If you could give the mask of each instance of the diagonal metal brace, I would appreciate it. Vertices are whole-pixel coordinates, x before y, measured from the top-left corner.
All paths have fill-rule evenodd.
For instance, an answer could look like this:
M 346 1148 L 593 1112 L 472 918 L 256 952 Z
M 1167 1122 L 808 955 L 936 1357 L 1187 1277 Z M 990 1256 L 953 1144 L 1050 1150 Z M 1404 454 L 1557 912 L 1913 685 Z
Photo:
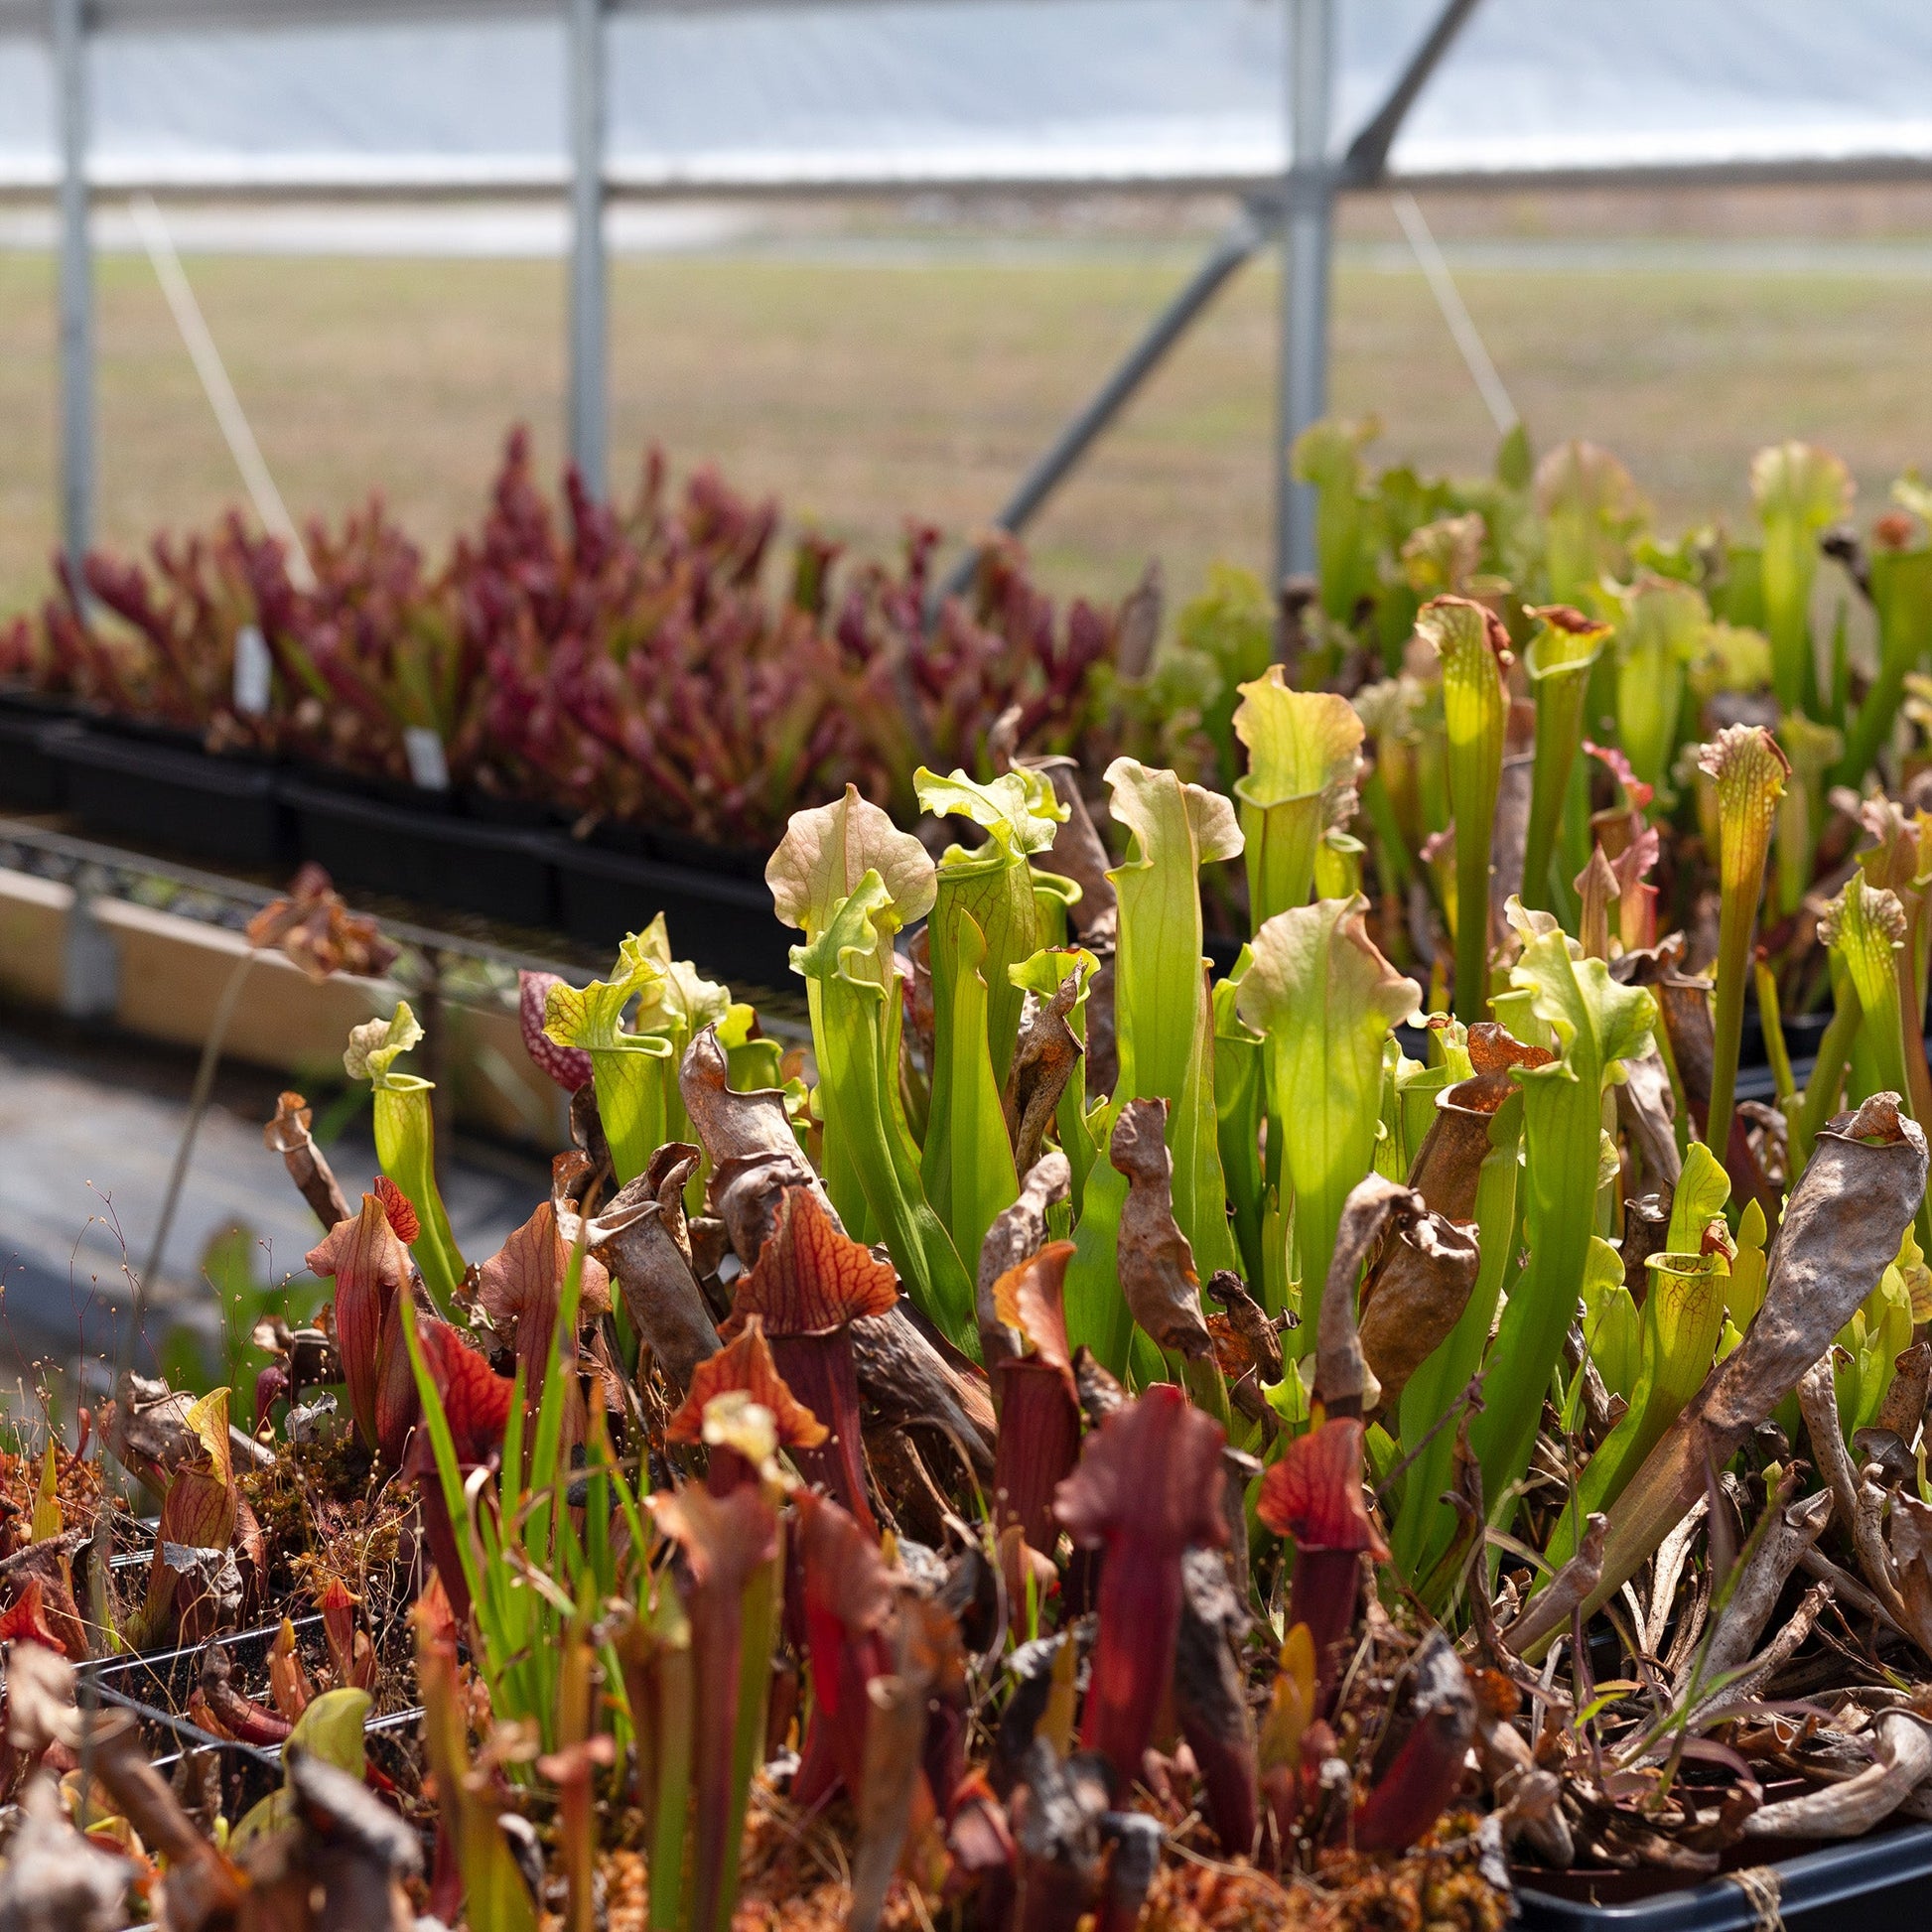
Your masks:
M 1092 397 L 1068 423 L 1020 483 L 992 521 L 996 528 L 1013 533 L 1022 529 L 1228 281 L 1268 239 L 1268 196 L 1251 198 L 1220 235 L 1187 282 L 1180 287 Z M 979 549 L 970 547 L 928 595 L 928 622 L 946 598 L 964 593 L 978 569 Z
M 1449 0 L 1378 109 L 1356 134 L 1342 160 L 1313 185 L 1288 180 L 1247 197 L 1235 218 L 1216 240 L 1190 279 L 1177 291 L 1083 408 L 1068 422 L 992 520 L 994 528 L 1013 533 L 1022 530 L 1232 276 L 1271 240 L 1282 219 L 1287 198 L 1297 189 L 1370 188 L 1384 179 L 1389 151 L 1409 111 L 1480 0 Z M 925 617 L 930 624 L 945 599 L 963 593 L 972 582 L 979 561 L 977 547 L 970 547 L 928 594 Z

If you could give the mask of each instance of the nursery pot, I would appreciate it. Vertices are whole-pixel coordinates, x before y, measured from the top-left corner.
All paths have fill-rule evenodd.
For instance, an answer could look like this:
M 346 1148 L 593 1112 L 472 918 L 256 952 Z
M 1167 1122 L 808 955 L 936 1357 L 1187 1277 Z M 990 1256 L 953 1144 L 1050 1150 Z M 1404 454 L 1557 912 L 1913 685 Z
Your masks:
M 717 853 L 706 864 L 678 864 L 560 836 L 549 841 L 555 862 L 562 927 L 571 937 L 591 946 L 611 947 L 663 911 L 679 953 L 741 985 L 784 988 L 789 982 L 789 951 L 800 936 L 777 920 L 767 886 L 745 875 L 748 861 L 741 853 Z M 692 842 L 686 848 L 694 856 L 703 849 Z
M 154 1762 L 165 1777 L 190 1750 L 211 1751 L 220 1770 L 224 1797 L 235 1817 L 283 1783 L 279 1749 L 214 1737 L 182 1713 L 200 1676 L 204 1645 L 144 1654 L 130 1653 L 82 1662 L 75 1670 L 101 1704 L 125 1709 L 139 1720 L 157 1756 Z M 414 1707 L 368 1718 L 363 1738 L 370 1762 L 393 1781 L 408 1780 L 422 1710 Z M 269 1651 L 280 1631 L 280 1621 L 222 1637 L 222 1643 L 243 1687 L 267 1703 L 261 1684 Z M 293 1620 L 299 1651 L 313 1671 L 327 1659 L 323 1618 L 313 1614 Z
M 82 728 L 63 704 L 29 695 L 0 692 L 0 806 L 32 812 L 60 811 L 65 801 L 65 743 L 78 736 Z
M 280 785 L 302 858 L 320 863 L 339 884 L 383 893 L 414 902 L 470 912 L 523 927 L 554 925 L 550 859 L 542 834 L 469 820 L 452 809 L 446 794 L 423 793 L 392 800 L 303 778 L 287 777 Z
M 213 757 L 188 745 L 156 742 L 86 727 L 50 742 L 63 766 L 63 802 L 88 830 L 170 848 L 181 853 L 245 867 L 279 868 L 289 856 L 283 814 L 270 767 L 241 756 Z
M 1851 1843 L 1837 1844 L 1711 1880 L 1693 1887 L 1628 1896 L 1646 1883 L 1644 1872 L 1561 1873 L 1525 1870 L 1517 1874 L 1522 1932 L 1747 1932 L 1779 1922 L 1790 1932 L 1920 1932 L 1932 1914 L 1932 1825 L 1910 1825 Z M 1543 1888 L 1561 1884 L 1569 1895 Z

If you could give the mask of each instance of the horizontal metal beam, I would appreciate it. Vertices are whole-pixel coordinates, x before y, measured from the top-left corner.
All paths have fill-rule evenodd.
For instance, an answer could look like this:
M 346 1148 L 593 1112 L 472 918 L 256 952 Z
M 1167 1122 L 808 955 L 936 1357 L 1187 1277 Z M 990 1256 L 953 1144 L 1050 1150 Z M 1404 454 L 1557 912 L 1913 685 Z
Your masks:
M 1396 171 L 1383 177 L 1381 188 L 1405 188 L 1414 193 L 1519 193 L 1528 188 L 1553 191 L 1655 188 L 1678 186 L 1718 187 L 1878 185 L 1932 180 L 1932 152 L 1832 157 L 1800 157 L 1699 161 L 1661 161 L 1649 164 L 1580 165 L 1542 168 L 1514 167 Z
M 1156 176 L 1057 171 L 998 176 L 916 170 L 832 173 L 780 178 L 692 167 L 659 167 L 619 156 L 607 167 L 607 194 L 617 202 L 843 200 L 918 193 L 1042 198 L 1078 194 L 1187 197 L 1210 193 L 1237 196 L 1262 209 L 1279 204 L 1281 177 L 1211 171 Z M 152 169 L 97 159 L 90 166 L 90 190 L 96 199 L 147 192 L 163 203 L 218 198 L 251 202 L 310 200 L 351 204 L 557 200 L 569 189 L 569 165 L 561 154 L 554 160 L 476 166 L 426 157 L 426 165 L 391 175 L 276 165 L 242 170 L 224 155 L 221 167 Z M 1475 170 L 1392 171 L 1375 184 L 1338 183 L 1343 195 L 1405 188 L 1416 195 L 1711 187 L 1876 185 L 1932 181 L 1932 153 L 1830 158 Z M 0 165 L 0 204 L 44 203 L 58 185 L 58 165 L 52 158 L 38 166 Z
M 208 31 L 272 31 L 350 25 L 407 25 L 478 21 L 493 18 L 563 18 L 567 0 L 87 0 L 86 16 L 89 33 L 146 35 Z M 610 0 L 614 13 L 692 15 L 807 11 L 833 4 L 842 7 L 903 4 L 903 0 Z M 51 32 L 51 0 L 0 0 L 0 34 L 46 34 Z M 938 0 L 939 4 L 958 6 L 1000 4 L 1000 0 Z M 1057 0 L 1062 5 L 1080 4 L 1080 0 Z

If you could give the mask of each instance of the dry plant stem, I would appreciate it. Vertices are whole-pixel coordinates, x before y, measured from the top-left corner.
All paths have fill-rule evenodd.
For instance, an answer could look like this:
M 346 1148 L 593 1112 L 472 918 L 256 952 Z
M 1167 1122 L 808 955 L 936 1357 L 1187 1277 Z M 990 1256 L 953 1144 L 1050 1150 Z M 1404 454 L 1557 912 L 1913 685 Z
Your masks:
M 1924 1133 L 1901 1110 L 1897 1094 L 1879 1093 L 1821 1135 L 1810 1164 L 1793 1188 L 1769 1255 L 1764 1299 L 1740 1345 L 1720 1363 L 1615 1501 L 1597 1601 L 1614 1593 L 1705 1490 L 1709 1468 L 1723 1464 L 1817 1361 L 1890 1262 L 1925 1192 L 1928 1161 Z
M 1832 1586 L 1836 1599 L 1843 1605 L 1874 1619 L 1902 1637 L 1908 1634 L 1879 1599 L 1854 1577 L 1821 1551 L 1813 1547 L 1801 1552 L 1798 1567 L 1808 1575 Z
M 1700 1498 L 1681 1522 L 1661 1543 L 1653 1563 L 1652 1581 L 1642 1628 L 1645 1650 L 1656 1656 L 1665 1636 L 1678 1586 L 1692 1545 L 1709 1509 L 1708 1499 Z
M 1481 1260 L 1473 1229 L 1427 1212 L 1407 1226 L 1398 1225 L 1387 1241 L 1363 1293 L 1373 1288 L 1373 1298 L 1359 1314 L 1360 1341 L 1371 1371 L 1380 1386 L 1383 1410 L 1394 1413 L 1411 1377 L 1456 1327 L 1470 1300 Z
M 1589 1443 L 1601 1445 L 1610 1434 L 1616 1421 L 1610 1407 L 1610 1395 L 1594 1362 L 1590 1359 L 1581 1323 L 1573 1323 L 1567 1333 L 1565 1343 L 1565 1359 L 1575 1372 Z
M 1331 1417 L 1358 1417 L 1374 1407 L 1380 1391 L 1373 1383 L 1357 1325 L 1355 1283 L 1363 1262 L 1389 1226 L 1416 1225 L 1428 1215 L 1420 1194 L 1371 1172 L 1351 1189 L 1344 1202 L 1324 1286 L 1317 1326 L 1314 1392 Z
M 1574 1863 L 1576 1844 L 1558 1800 L 1561 1787 L 1558 1777 L 1537 1765 L 1532 1747 L 1507 1718 L 1491 1714 L 1479 1689 L 1476 1745 L 1477 1759 L 1494 1804 L 1512 1815 L 1515 1827 L 1550 1866 L 1561 1870 Z
M 1764 1807 L 1744 1823 L 1746 1839 L 1834 1839 L 1860 1836 L 1889 1816 L 1932 1774 L 1932 1734 L 1923 1719 L 1902 1711 L 1890 1711 L 1877 1719 L 1876 1762 L 1848 1781 Z
M 1615 1088 L 1619 1119 L 1636 1152 L 1640 1155 L 1650 1182 L 1660 1189 L 1674 1189 L 1681 1175 L 1682 1158 L 1676 1137 L 1675 1104 L 1669 1069 L 1656 1045 L 1652 1045 L 1644 1054 L 1625 1062 L 1625 1080 Z
M 301 1095 L 286 1091 L 280 1098 L 276 1116 L 265 1126 L 264 1141 L 269 1150 L 280 1155 L 289 1174 L 326 1231 L 351 1216 L 347 1201 L 325 1156 L 315 1143 L 310 1130 L 310 1112 Z
M 1712 1572 L 1709 1564 L 1699 1567 L 1690 1605 L 1680 1622 L 1664 1661 L 1666 1676 L 1673 1680 L 1688 1667 L 1702 1637 L 1707 1619 L 1712 1593 Z
M 633 1328 L 681 1399 L 699 1364 L 714 1355 L 721 1344 L 700 1288 L 664 1214 L 663 1203 L 651 1193 L 648 1173 L 628 1182 L 592 1222 L 587 1233 L 595 1259 L 604 1264 L 617 1284 Z
M 1786 1500 L 1795 1484 L 1788 1479 L 1782 1496 L 1774 1498 L 1770 1506 L 1776 1511 L 1771 1527 L 1748 1560 L 1744 1573 L 1738 1580 L 1713 1633 L 1701 1666 L 1705 1681 L 1743 1665 L 1769 1620 L 1788 1578 L 1828 1524 L 1834 1507 L 1831 1493 L 1821 1490 L 1794 1502 Z M 1678 1697 L 1688 1689 L 1688 1672 L 1683 1672 L 1672 1687 Z
M 1836 1401 L 1831 1360 L 1827 1354 L 1799 1381 L 1798 1399 L 1816 1459 L 1828 1482 L 1837 1514 L 1851 1536 L 1865 1581 L 1892 1620 L 1903 1628 L 1911 1628 L 1912 1618 L 1900 1594 L 1884 1545 L 1881 1526 L 1884 1499 L 1881 1491 L 1860 1479 L 1844 1444 Z
M 1000 1277 L 1025 1263 L 1044 1245 L 1047 1237 L 1046 1213 L 1052 1205 L 1071 1197 L 1071 1166 L 1065 1154 L 1056 1148 L 1045 1154 L 1026 1172 L 1017 1200 L 995 1217 L 983 1242 L 976 1266 L 976 1311 L 985 1363 L 989 1372 L 998 1353 L 1012 1354 L 1011 1343 L 997 1345 L 988 1338 L 1001 1327 L 995 1308 L 994 1288 Z
M 92 1760 L 93 1773 L 149 1850 L 168 1860 L 170 1922 L 199 1925 L 238 1905 L 242 1888 L 232 1865 L 183 1811 L 169 1786 L 151 1764 L 131 1714 L 115 1712 L 76 1718 L 82 1763 Z
M 1600 1512 L 1590 1515 L 1575 1556 L 1568 1561 L 1526 1610 L 1499 1633 L 1499 1641 L 1520 1656 L 1541 1639 L 1568 1626 L 1574 1613 L 1596 1591 L 1601 1577 L 1603 1552 L 1609 1519 Z
M 865 1688 L 869 1706 L 866 1723 L 863 1788 L 859 1795 L 860 1841 L 853 1870 L 853 1900 L 847 1923 L 852 1932 L 876 1932 L 884 1913 L 889 1889 L 905 1840 L 919 1778 L 918 1753 L 927 1714 L 922 1676 L 889 1675 L 872 1679 Z
M 1831 1583 L 1818 1583 L 1807 1592 L 1793 1616 L 1759 1655 L 1748 1662 L 1741 1675 L 1701 1702 L 1693 1711 L 1690 1722 L 1693 1728 L 1706 1728 L 1757 1701 L 1810 1634 L 1819 1617 L 1835 1593 Z
M 1908 1452 L 1916 1446 L 1932 1382 L 1932 1342 L 1920 1340 L 1895 1358 L 1893 1379 L 1881 1401 L 1873 1427 L 1897 1434 Z

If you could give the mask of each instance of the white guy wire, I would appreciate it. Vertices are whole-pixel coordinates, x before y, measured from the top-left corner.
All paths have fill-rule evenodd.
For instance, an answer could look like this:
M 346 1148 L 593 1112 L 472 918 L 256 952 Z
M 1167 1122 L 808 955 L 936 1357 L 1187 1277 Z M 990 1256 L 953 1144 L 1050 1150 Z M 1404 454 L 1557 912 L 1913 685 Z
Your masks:
M 1485 346 L 1420 207 L 1413 196 L 1403 191 L 1392 196 L 1392 207 L 1499 435 L 1508 435 L 1520 418 Z
M 264 529 L 286 543 L 288 575 L 297 590 L 312 591 L 317 583 L 305 546 L 268 470 L 199 305 L 187 279 L 161 211 L 151 196 L 143 192 L 131 198 L 130 212 L 219 427 Z

